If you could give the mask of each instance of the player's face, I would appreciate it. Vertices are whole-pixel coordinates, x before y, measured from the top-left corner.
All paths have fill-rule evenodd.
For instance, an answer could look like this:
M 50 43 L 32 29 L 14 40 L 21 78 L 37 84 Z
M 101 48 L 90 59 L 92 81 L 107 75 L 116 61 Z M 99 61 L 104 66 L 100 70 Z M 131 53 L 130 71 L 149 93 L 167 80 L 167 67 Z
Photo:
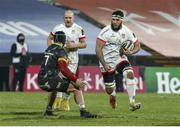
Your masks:
M 73 13 L 69 12 L 66 12 L 64 15 L 64 22 L 66 27 L 71 27 L 74 21 L 74 17 Z
M 111 22 L 114 29 L 118 29 L 120 26 L 122 22 L 123 21 L 119 18 L 113 17 L 112 18 Z

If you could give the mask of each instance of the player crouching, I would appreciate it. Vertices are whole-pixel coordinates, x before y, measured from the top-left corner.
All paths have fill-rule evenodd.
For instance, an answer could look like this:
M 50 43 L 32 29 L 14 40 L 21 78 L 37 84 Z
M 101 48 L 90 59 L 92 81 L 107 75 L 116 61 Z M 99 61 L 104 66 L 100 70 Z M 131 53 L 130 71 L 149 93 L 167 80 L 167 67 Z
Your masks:
M 86 118 L 95 118 L 98 116 L 96 115 L 86 111 L 85 104 L 83 96 L 81 89 L 85 85 L 86 85 L 85 81 L 80 78 L 79 78 L 68 69 L 68 63 L 69 63 L 67 54 L 64 45 L 66 41 L 66 36 L 64 32 L 60 31 L 59 31 L 55 33 L 54 38 L 54 43 L 45 50 L 43 60 L 40 71 L 38 75 L 38 83 L 40 86 L 40 88 L 49 92 L 50 92 L 48 100 L 48 104 L 46 110 L 44 114 L 46 116 L 52 116 L 54 115 L 52 110 L 53 104 L 55 100 L 57 92 L 74 92 L 75 90 L 75 101 L 79 107 L 80 111 L 80 116 Z

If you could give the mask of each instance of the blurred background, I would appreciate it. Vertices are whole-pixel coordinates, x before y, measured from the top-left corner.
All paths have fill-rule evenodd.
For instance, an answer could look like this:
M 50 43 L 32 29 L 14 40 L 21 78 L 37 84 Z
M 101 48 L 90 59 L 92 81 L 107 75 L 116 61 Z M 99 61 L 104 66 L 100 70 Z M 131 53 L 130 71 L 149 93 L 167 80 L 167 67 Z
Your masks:
M 41 91 L 37 83 L 37 74 L 39 70 L 42 59 L 42 54 L 47 47 L 47 37 L 48 35 L 56 24 L 63 23 L 63 15 L 65 10 L 72 9 L 75 14 L 75 22 L 84 28 L 87 39 L 88 48 L 79 50 L 80 59 L 79 76 L 85 79 L 90 84 L 83 90 L 89 92 L 104 92 L 104 87 L 101 74 L 98 67 L 98 60 L 95 54 L 95 49 L 96 39 L 101 29 L 106 25 L 110 23 L 111 18 L 111 14 L 114 10 L 119 9 L 123 10 L 125 14 L 124 24 L 126 24 L 138 37 L 141 42 L 142 49 L 137 54 L 128 57 L 133 66 L 135 72 L 137 87 L 137 92 L 142 93 L 150 92 L 159 93 L 175 93 L 180 94 L 180 17 L 180 1 L 178 0 L 158 0 L 125 0 L 98 0 L 85 1 L 83 0 L 33 0 L 1 0 L 0 3 L 0 91 L 9 91 L 11 88 L 11 82 L 13 77 L 12 70 L 10 52 L 11 45 L 16 41 L 17 34 L 21 32 L 25 34 L 26 38 L 26 42 L 29 46 L 29 51 L 31 55 L 32 59 L 26 75 L 26 78 L 24 84 L 24 91 L 37 92 Z M 122 92 L 126 89 L 123 85 L 123 80 L 120 78 L 117 85 L 117 91 Z

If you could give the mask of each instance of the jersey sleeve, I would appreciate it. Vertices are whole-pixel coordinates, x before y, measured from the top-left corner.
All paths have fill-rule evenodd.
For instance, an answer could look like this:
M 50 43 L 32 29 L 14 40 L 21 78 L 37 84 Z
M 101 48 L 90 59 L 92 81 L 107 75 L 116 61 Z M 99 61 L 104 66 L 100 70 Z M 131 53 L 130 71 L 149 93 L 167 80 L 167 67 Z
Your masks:
M 103 29 L 102 29 L 97 38 L 98 40 L 99 38 L 100 42 L 104 43 L 104 45 L 107 41 L 107 36 L 108 28 L 106 27 Z
M 79 39 L 87 38 L 86 37 L 84 31 L 84 29 L 83 28 L 79 26 L 78 30 L 79 32 Z
M 128 40 L 131 40 L 134 44 L 137 40 L 137 37 L 136 36 L 129 28 L 127 32 L 128 32 Z
M 66 77 L 70 80 L 76 82 L 77 78 L 76 75 L 69 70 L 68 65 L 69 64 L 68 59 L 65 52 L 63 52 L 64 50 L 63 51 L 62 49 L 61 54 L 58 58 L 58 70 Z

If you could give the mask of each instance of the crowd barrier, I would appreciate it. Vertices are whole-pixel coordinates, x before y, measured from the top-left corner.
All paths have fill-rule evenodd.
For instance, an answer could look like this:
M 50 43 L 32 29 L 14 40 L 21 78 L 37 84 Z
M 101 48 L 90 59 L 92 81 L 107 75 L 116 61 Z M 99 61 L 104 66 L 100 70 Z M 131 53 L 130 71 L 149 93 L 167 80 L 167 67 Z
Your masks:
M 137 93 L 144 93 L 148 92 L 161 93 L 166 93 L 170 94 L 171 93 L 176 94 L 180 94 L 180 76 L 179 71 L 180 73 L 180 67 L 145 67 L 133 66 L 134 74 L 135 72 L 135 77 Z M 78 75 L 79 77 L 84 79 L 86 80 L 88 84 L 83 90 L 85 92 L 104 92 L 105 88 L 103 84 L 103 78 L 98 66 L 80 66 L 79 68 Z M 43 92 L 39 87 L 38 83 L 37 82 L 37 78 L 40 67 L 39 65 L 33 65 L 28 67 L 26 77 L 24 84 L 24 91 L 27 92 Z M 11 65 L 9 72 L 9 85 L 11 84 L 13 77 L 13 68 Z M 123 81 L 123 85 L 126 92 L 126 87 Z

